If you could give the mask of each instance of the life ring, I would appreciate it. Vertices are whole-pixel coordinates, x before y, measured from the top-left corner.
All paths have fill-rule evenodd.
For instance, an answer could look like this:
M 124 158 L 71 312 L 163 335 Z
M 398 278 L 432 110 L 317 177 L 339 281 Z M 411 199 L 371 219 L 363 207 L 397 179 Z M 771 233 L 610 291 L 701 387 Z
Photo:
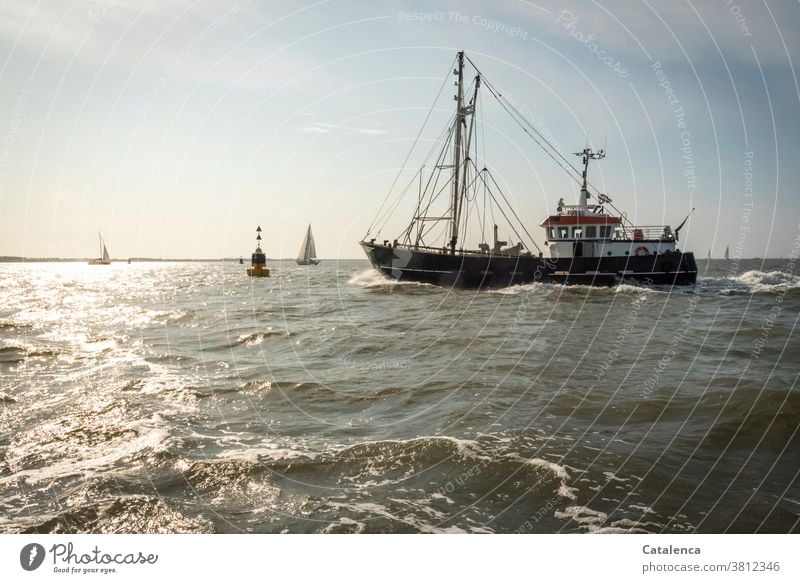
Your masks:
M 634 255 L 638 256 L 642 256 L 649 255 L 650 253 L 647 247 L 645 246 L 638 246 L 634 251 Z

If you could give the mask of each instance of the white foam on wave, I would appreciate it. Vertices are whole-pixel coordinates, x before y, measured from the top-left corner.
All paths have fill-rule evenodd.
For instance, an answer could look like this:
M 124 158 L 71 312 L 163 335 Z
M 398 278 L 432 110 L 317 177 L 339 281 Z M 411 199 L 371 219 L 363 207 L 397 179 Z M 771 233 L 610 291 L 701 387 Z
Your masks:
M 4 339 L 0 341 L 0 349 L 9 350 L 15 350 L 23 353 L 27 356 L 36 356 L 46 354 L 58 355 L 61 351 L 55 347 L 38 347 L 30 342 L 19 339 Z
M 123 365 L 132 367 L 143 366 L 148 369 L 149 374 L 140 376 L 138 390 L 140 394 L 163 397 L 161 412 L 177 412 L 184 413 L 188 410 L 197 408 L 198 397 L 192 392 L 185 389 L 194 385 L 203 385 L 205 381 L 201 376 L 177 369 L 173 366 L 159 363 L 150 362 L 132 352 L 122 356 Z
M 625 483 L 629 481 L 628 479 L 618 477 L 615 473 L 606 471 L 607 472 L 603 472 L 603 474 L 607 481 L 608 482 L 614 481 L 619 482 Z
M 787 272 L 777 271 L 764 272 L 756 270 L 746 272 L 735 279 L 747 285 L 751 286 L 754 292 L 765 291 L 776 291 L 800 288 L 800 277 Z
M 608 515 L 603 512 L 594 510 L 585 506 L 576 505 L 567 507 L 562 511 L 556 511 L 553 516 L 558 519 L 571 520 L 578 523 L 579 527 L 584 529 L 591 533 L 601 534 L 606 533 L 650 533 L 645 527 L 650 526 L 655 530 L 661 529 L 661 525 L 649 522 L 645 523 L 628 519 L 620 519 L 607 524 L 608 520 Z
M 615 294 L 641 294 L 654 293 L 660 290 L 658 290 L 647 287 L 623 283 L 621 283 L 611 288 Z
M 390 444 L 401 445 L 420 444 L 438 441 L 450 442 L 456 446 L 456 451 L 465 458 L 483 461 L 491 461 L 493 458 L 485 453 L 475 441 L 447 436 L 437 436 L 433 437 L 425 436 L 412 438 L 393 440 L 365 441 L 353 445 L 349 445 L 337 448 L 332 451 L 338 454 L 356 448 L 367 446 L 378 446 Z
M 344 452 L 351 448 L 365 445 L 402 444 L 414 444 L 436 440 L 450 442 L 456 446 L 456 450 L 463 458 L 484 463 L 496 461 L 502 461 L 502 458 L 513 460 L 518 463 L 533 467 L 553 475 L 558 480 L 559 485 L 555 492 L 559 497 L 569 500 L 577 500 L 578 489 L 569 485 L 571 478 L 566 467 L 542 458 L 526 458 L 517 453 L 504 454 L 499 458 L 491 455 L 482 448 L 476 441 L 446 436 L 438 436 L 436 437 L 422 437 L 403 440 L 392 440 L 364 442 L 357 445 L 340 448 L 337 453 Z
M 366 288 L 379 288 L 389 286 L 404 286 L 427 287 L 435 288 L 436 286 L 426 283 L 410 281 L 396 280 L 387 277 L 375 269 L 367 269 L 367 270 L 353 274 L 348 281 L 348 284 L 354 285 Z
M 570 475 L 565 467 L 544 459 L 538 458 L 534 458 L 526 459 L 516 455 L 513 456 L 524 461 L 528 465 L 548 471 L 554 474 L 560 482 L 559 487 L 556 492 L 560 497 L 576 501 L 578 489 L 567 485 L 570 479 Z
M 579 292 L 584 294 L 589 293 L 599 295 L 605 295 L 610 293 L 617 294 L 638 294 L 657 293 L 663 290 L 626 283 L 621 283 L 614 286 L 597 286 L 581 284 L 574 284 L 566 285 L 559 283 L 551 283 L 533 282 L 535 283 L 513 285 L 506 288 L 489 291 L 493 293 L 504 295 L 517 295 L 538 293 L 548 295 L 555 293 L 559 294 L 570 293 L 574 294 Z
M 589 528 L 596 527 L 604 523 L 608 518 L 607 514 L 602 512 L 593 510 L 585 506 L 580 506 L 579 505 L 566 507 L 563 511 L 556 511 L 554 514 L 555 517 L 561 519 L 570 519 L 585 527 Z
M 341 502 L 331 503 L 337 510 L 344 509 L 355 513 L 364 514 L 369 518 L 373 518 L 379 516 L 393 522 L 397 522 L 412 527 L 416 532 L 425 533 L 434 533 L 457 534 L 472 532 L 484 532 L 489 533 L 494 531 L 485 528 L 471 527 L 468 530 L 457 526 L 451 526 L 443 527 L 436 524 L 432 524 L 410 513 L 403 513 L 403 515 L 395 514 L 386 507 L 374 502 L 355 502 L 351 503 Z
M 354 520 L 347 517 L 339 517 L 337 521 L 329 524 L 321 530 L 322 532 L 328 534 L 342 532 L 344 528 L 348 532 L 359 534 L 365 532 L 367 523 Z
M 505 288 L 489 290 L 489 293 L 504 295 L 511 295 L 530 294 L 543 291 L 545 284 L 535 282 L 528 284 L 521 284 L 509 286 Z
M 450 505 L 456 504 L 454 503 L 456 502 L 447 496 L 439 492 L 434 492 L 434 493 L 430 495 L 430 499 L 433 500 L 441 500 L 445 502 Z
M 135 430 L 137 434 L 132 440 L 125 437 L 104 443 L 100 446 L 81 448 L 79 456 L 71 455 L 40 468 L 28 469 L 15 469 L 16 461 L 30 455 L 32 447 L 30 442 L 21 442 L 7 449 L 7 458 L 13 473 L 9 477 L 0 478 L 0 484 L 15 483 L 22 479 L 29 483 L 47 482 L 72 476 L 81 476 L 85 478 L 106 470 L 138 453 L 148 450 L 156 453 L 169 451 L 171 442 L 170 435 L 166 429 L 167 423 L 157 413 L 148 418 L 136 420 L 123 426 L 122 433 L 128 430 Z M 35 428 L 33 439 L 38 439 L 41 430 L 64 429 L 56 423 Z M 40 444 L 38 448 L 49 448 L 49 444 Z M 106 453 L 99 455 L 92 455 L 101 451 Z
M 725 294 L 733 292 L 766 293 L 775 293 L 800 288 L 800 276 L 778 270 L 766 272 L 758 270 L 751 270 L 736 276 L 722 277 L 706 277 L 700 278 L 700 283 L 707 289 Z
M 300 450 L 289 448 L 281 448 L 275 444 L 270 446 L 260 447 L 253 447 L 249 446 L 244 449 L 226 449 L 216 456 L 218 459 L 231 460 L 240 460 L 255 463 L 261 463 L 265 461 L 278 462 L 292 460 L 313 460 L 319 455 L 309 451 Z

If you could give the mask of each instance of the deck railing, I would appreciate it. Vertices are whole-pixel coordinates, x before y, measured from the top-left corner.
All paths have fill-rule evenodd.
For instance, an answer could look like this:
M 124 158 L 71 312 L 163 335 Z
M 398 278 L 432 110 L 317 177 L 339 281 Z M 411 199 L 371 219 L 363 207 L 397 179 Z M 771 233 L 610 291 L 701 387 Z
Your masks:
M 437 253 L 443 255 L 450 255 L 451 251 L 449 247 L 433 247 L 422 245 L 417 245 L 385 240 L 380 243 L 370 239 L 369 243 L 412 251 L 418 251 L 432 253 Z M 522 252 L 510 254 L 507 248 L 496 253 L 490 250 L 457 248 L 458 255 L 489 255 L 499 257 L 508 257 L 529 256 L 533 254 L 529 251 L 524 249 Z
M 630 226 L 624 225 L 615 228 L 613 239 L 618 240 L 630 240 L 634 241 L 647 240 L 674 241 L 675 237 L 670 227 L 664 225 L 642 226 Z

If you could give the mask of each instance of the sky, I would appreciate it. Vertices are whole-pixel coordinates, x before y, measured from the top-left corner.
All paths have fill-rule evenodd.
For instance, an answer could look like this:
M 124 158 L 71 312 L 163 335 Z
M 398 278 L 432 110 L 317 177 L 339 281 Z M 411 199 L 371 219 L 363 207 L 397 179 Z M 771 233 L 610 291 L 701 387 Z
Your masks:
M 800 5 L 797 1 L 691 0 L 514 1 L 488 2 L 217 1 L 45 0 L 0 4 L 0 256 L 96 257 L 100 230 L 113 257 L 213 258 L 246 256 L 253 250 L 256 225 L 264 228 L 264 249 L 270 257 L 295 257 L 308 224 L 312 224 L 320 258 L 362 258 L 359 244 L 396 178 L 411 179 L 428 148 L 415 149 L 404 171 L 403 163 L 459 50 L 464 50 L 496 88 L 566 155 L 589 145 L 606 148 L 607 157 L 590 168 L 590 178 L 634 223 L 677 225 L 692 208 L 697 209 L 681 234 L 681 248 L 720 257 L 726 246 L 742 257 L 783 257 L 800 234 L 800 130 L 800 90 L 795 65 L 800 62 Z M 539 224 L 561 198 L 576 200 L 576 186 L 488 97 L 481 102 L 486 160 L 539 244 L 544 240 Z M 439 101 L 421 135 L 423 145 L 435 139 L 453 111 L 449 97 Z M 406 226 L 412 209 L 402 202 L 383 234 L 392 239 Z

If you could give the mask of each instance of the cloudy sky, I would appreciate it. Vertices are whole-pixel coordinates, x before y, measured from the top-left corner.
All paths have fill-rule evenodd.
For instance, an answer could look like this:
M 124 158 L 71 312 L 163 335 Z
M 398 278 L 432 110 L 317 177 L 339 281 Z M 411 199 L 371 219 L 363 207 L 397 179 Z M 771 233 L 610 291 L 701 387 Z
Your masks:
M 682 236 L 682 246 L 704 256 L 710 247 L 718 257 L 727 245 L 747 256 L 785 256 L 800 233 L 800 163 L 800 93 L 795 65 L 800 61 L 800 4 L 796 1 L 699 0 L 668 2 L 642 0 L 475 2 L 242 1 L 226 4 L 217 1 L 43 0 L 0 4 L 0 255 L 87 257 L 96 253 L 96 231 L 102 230 L 113 256 L 216 257 L 245 255 L 251 251 L 256 223 L 265 228 L 265 247 L 270 256 L 295 256 L 307 223 L 313 223 L 320 257 L 360 258 L 358 244 L 387 193 L 459 49 L 465 50 L 495 86 L 565 153 L 606 145 L 608 158 L 593 168 L 593 181 L 638 223 L 676 225 L 693 206 L 697 210 Z M 574 184 L 487 97 L 482 103 L 487 162 L 510 194 L 532 232 L 560 197 L 575 199 Z M 453 107 L 449 97 L 440 102 L 422 139 L 435 139 Z M 388 239 L 409 217 L 401 203 L 398 221 L 385 233 Z M 425 153 L 424 148 L 405 174 L 410 179 Z

